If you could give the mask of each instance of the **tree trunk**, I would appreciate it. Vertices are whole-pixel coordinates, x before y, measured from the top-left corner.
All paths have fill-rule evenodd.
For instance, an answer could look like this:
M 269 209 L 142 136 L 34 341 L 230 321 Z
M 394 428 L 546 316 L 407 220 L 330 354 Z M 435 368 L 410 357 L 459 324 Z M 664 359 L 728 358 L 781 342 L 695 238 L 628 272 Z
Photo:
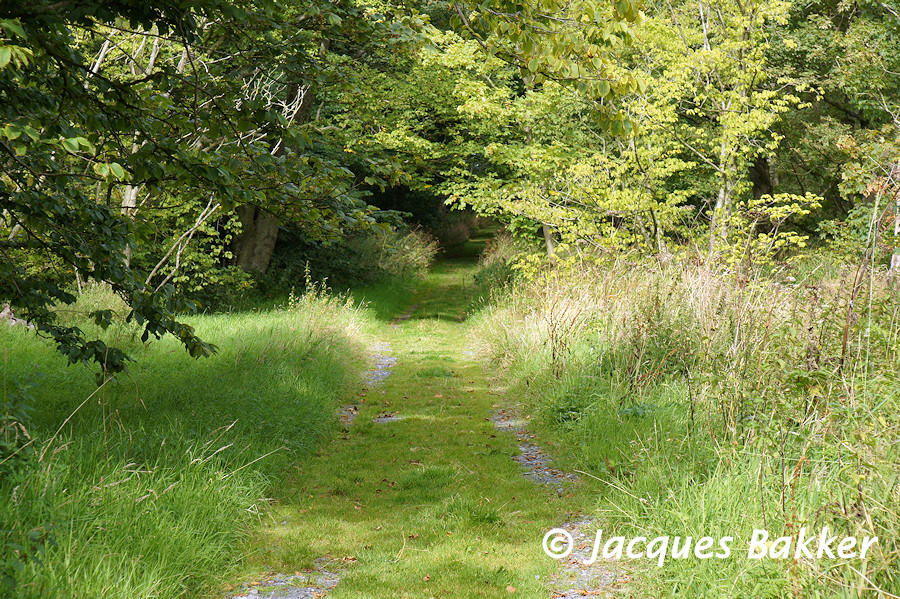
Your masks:
M 277 239 L 279 224 L 276 216 L 260 208 L 250 205 L 242 205 L 235 208 L 241 224 L 241 232 L 233 240 L 232 249 L 234 256 L 234 264 L 240 267 L 244 272 L 251 273 L 263 274 L 267 271 Z
M 137 198 L 140 187 L 129 183 L 126 187 L 122 197 L 120 209 L 122 214 L 128 218 L 133 219 L 137 210 Z M 124 261 L 126 266 L 131 266 L 132 248 L 129 244 L 125 249 Z M 133 144 L 132 153 L 136 153 L 139 148 L 138 144 Z
M 755 200 L 759 200 L 763 195 L 772 195 L 774 184 L 768 159 L 764 156 L 757 156 L 754 161 L 749 170 L 749 177 L 753 185 L 753 196 Z
M 656 244 L 656 250 L 659 255 L 667 254 L 667 248 L 663 236 L 661 225 L 655 211 L 650 208 L 650 214 L 652 219 L 654 230 L 654 237 Z
M 900 160 L 893 165 L 889 178 L 892 187 L 899 188 L 894 193 L 894 241 L 900 237 Z M 895 246 L 891 259 L 889 272 L 892 278 L 895 278 L 900 270 L 900 246 Z
M 725 216 L 726 206 L 730 204 L 730 199 L 728 196 L 728 187 L 727 182 L 723 180 L 719 190 L 711 218 L 710 225 L 709 250 L 709 260 L 714 261 L 717 254 L 717 246 L 727 238 L 727 226 Z
M 711 217 L 710 226 L 709 251 L 709 261 L 714 262 L 718 256 L 718 246 L 727 243 L 727 239 L 733 204 L 733 192 L 738 180 L 737 175 L 737 169 L 733 159 L 734 152 L 723 144 L 720 155 L 721 172 L 720 187 Z
M 542 224 L 542 232 L 546 247 L 547 255 L 551 263 L 555 263 L 555 259 L 556 243 L 553 237 L 552 228 L 547 224 Z
M 635 212 L 634 216 L 640 232 L 644 240 L 645 245 L 647 246 L 651 252 L 654 244 L 649 232 L 643 219 L 640 212 Z

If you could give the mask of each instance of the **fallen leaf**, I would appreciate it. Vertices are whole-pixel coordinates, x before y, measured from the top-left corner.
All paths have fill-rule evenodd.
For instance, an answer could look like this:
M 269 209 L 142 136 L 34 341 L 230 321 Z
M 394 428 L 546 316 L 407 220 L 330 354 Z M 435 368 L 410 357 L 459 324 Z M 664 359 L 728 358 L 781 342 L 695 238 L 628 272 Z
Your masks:
M 430 580 L 430 576 L 428 575 L 427 575 L 423 577 L 423 581 L 427 581 L 426 582 Z
M 435 394 L 434 398 L 443 398 L 443 395 L 441 394 Z
M 507 592 L 511 593 L 515 593 L 517 589 L 516 588 L 516 587 L 510 585 L 506 587 Z

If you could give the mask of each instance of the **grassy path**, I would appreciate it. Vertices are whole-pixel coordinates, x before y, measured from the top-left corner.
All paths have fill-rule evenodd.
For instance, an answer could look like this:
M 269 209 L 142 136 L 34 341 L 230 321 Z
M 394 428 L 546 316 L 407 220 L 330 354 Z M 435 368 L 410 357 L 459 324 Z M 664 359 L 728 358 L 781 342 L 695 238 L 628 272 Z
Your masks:
M 255 541 L 255 566 L 283 571 L 308 569 L 328 556 L 328 571 L 341 573 L 340 582 L 328 597 L 548 597 L 546 582 L 558 565 L 541 550 L 541 538 L 571 508 L 571 498 L 557 497 L 522 476 L 522 467 L 511 458 L 518 453 L 513 435 L 498 433 L 489 417 L 504 400 L 470 350 L 464 317 L 471 300 L 473 263 L 466 260 L 441 262 L 414 296 L 408 319 L 383 324 L 379 340 L 388 343 L 396 362 L 388 379 L 374 389 L 360 391 L 359 412 L 351 428 L 342 431 L 301 467 L 274 509 L 274 517 Z M 379 416 L 395 413 L 400 419 L 382 423 L 372 422 Z

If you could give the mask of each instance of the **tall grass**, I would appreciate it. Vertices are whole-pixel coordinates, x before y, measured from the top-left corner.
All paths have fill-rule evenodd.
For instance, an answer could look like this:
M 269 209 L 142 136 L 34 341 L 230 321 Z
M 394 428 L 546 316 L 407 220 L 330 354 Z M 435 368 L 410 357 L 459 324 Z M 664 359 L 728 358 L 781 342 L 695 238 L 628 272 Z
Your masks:
M 285 308 L 268 312 L 194 317 L 187 320 L 208 340 L 220 346 L 220 353 L 209 359 L 193 360 L 170 338 L 143 344 L 128 326 L 93 332 L 126 347 L 136 359 L 127 372 L 97 389 L 92 373 L 80 367 L 66 367 L 48 344 L 23 330 L 0 328 L 5 437 L 0 474 L 1 596 L 6 597 L 180 597 L 208 588 L 236 566 L 243 539 L 270 499 L 278 479 L 290 475 L 286 467 L 309 453 L 336 422 L 336 405 L 360 372 L 367 327 L 363 315 L 339 299 L 315 290 L 294 299 Z M 87 308 L 103 290 L 91 290 L 65 317 L 79 323 L 78 309 Z
M 476 300 L 477 304 L 484 304 L 489 301 L 492 295 L 505 288 L 515 280 L 517 274 L 514 267 L 518 259 L 526 252 L 527 248 L 523 242 L 505 231 L 501 231 L 487 240 L 478 260 L 478 269 L 475 274 Z
M 601 267 L 550 273 L 510 290 L 482 314 L 477 333 L 487 353 L 518 380 L 551 434 L 561 436 L 571 465 L 602 480 L 599 507 L 618 529 L 647 536 L 735 536 L 734 547 L 746 547 L 753 529 L 766 529 L 774 536 L 796 536 L 803 525 L 817 531 L 826 526 L 844 536 L 879 536 L 879 541 L 866 560 L 747 560 L 746 555 L 724 560 L 669 560 L 641 578 L 652 596 L 718 597 L 845 596 L 900 592 L 896 563 L 900 553 L 900 475 L 898 382 L 896 377 L 900 305 L 884 272 L 845 269 L 841 278 L 785 283 L 777 272 L 755 277 L 716 274 L 694 263 L 620 262 Z

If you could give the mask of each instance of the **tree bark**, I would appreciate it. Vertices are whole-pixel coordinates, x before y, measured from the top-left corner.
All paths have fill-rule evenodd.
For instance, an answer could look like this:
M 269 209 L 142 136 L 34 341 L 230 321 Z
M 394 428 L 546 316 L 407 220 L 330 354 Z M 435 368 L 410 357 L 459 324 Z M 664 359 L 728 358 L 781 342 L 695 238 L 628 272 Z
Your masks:
M 232 251 L 234 255 L 234 264 L 240 267 L 246 273 L 266 274 L 278 236 L 279 223 L 276 216 L 260 208 L 250 205 L 241 205 L 235 209 L 241 224 L 241 231 L 234 239 L 232 245 Z
M 553 232 L 551 227 L 546 223 L 542 225 L 542 232 L 546 247 L 547 255 L 552 264 L 555 262 L 556 243 L 553 237 Z
M 719 246 L 727 243 L 728 234 L 733 204 L 733 193 L 738 180 L 733 148 L 728 148 L 723 141 L 720 153 L 721 172 L 720 177 L 720 187 L 711 217 L 710 226 L 709 251 L 709 261 L 714 262 L 718 257 Z M 723 138 L 727 137 L 723 133 Z
M 889 177 L 889 181 L 894 188 L 899 188 L 894 193 L 894 239 L 900 238 L 900 160 L 893 165 Z M 900 272 L 900 246 L 895 246 L 891 259 L 889 272 L 892 278 L 896 278 L 898 272 Z
M 754 161 L 749 170 L 749 177 L 753 185 L 753 195 L 755 200 L 759 200 L 764 195 L 771 195 L 774 187 L 774 183 L 772 179 L 770 166 L 767 157 L 763 156 L 757 156 Z
M 650 208 L 650 214 L 652 219 L 654 230 L 654 237 L 656 244 L 656 250 L 658 254 L 662 255 L 667 253 L 667 248 L 663 237 L 661 225 L 655 211 Z

